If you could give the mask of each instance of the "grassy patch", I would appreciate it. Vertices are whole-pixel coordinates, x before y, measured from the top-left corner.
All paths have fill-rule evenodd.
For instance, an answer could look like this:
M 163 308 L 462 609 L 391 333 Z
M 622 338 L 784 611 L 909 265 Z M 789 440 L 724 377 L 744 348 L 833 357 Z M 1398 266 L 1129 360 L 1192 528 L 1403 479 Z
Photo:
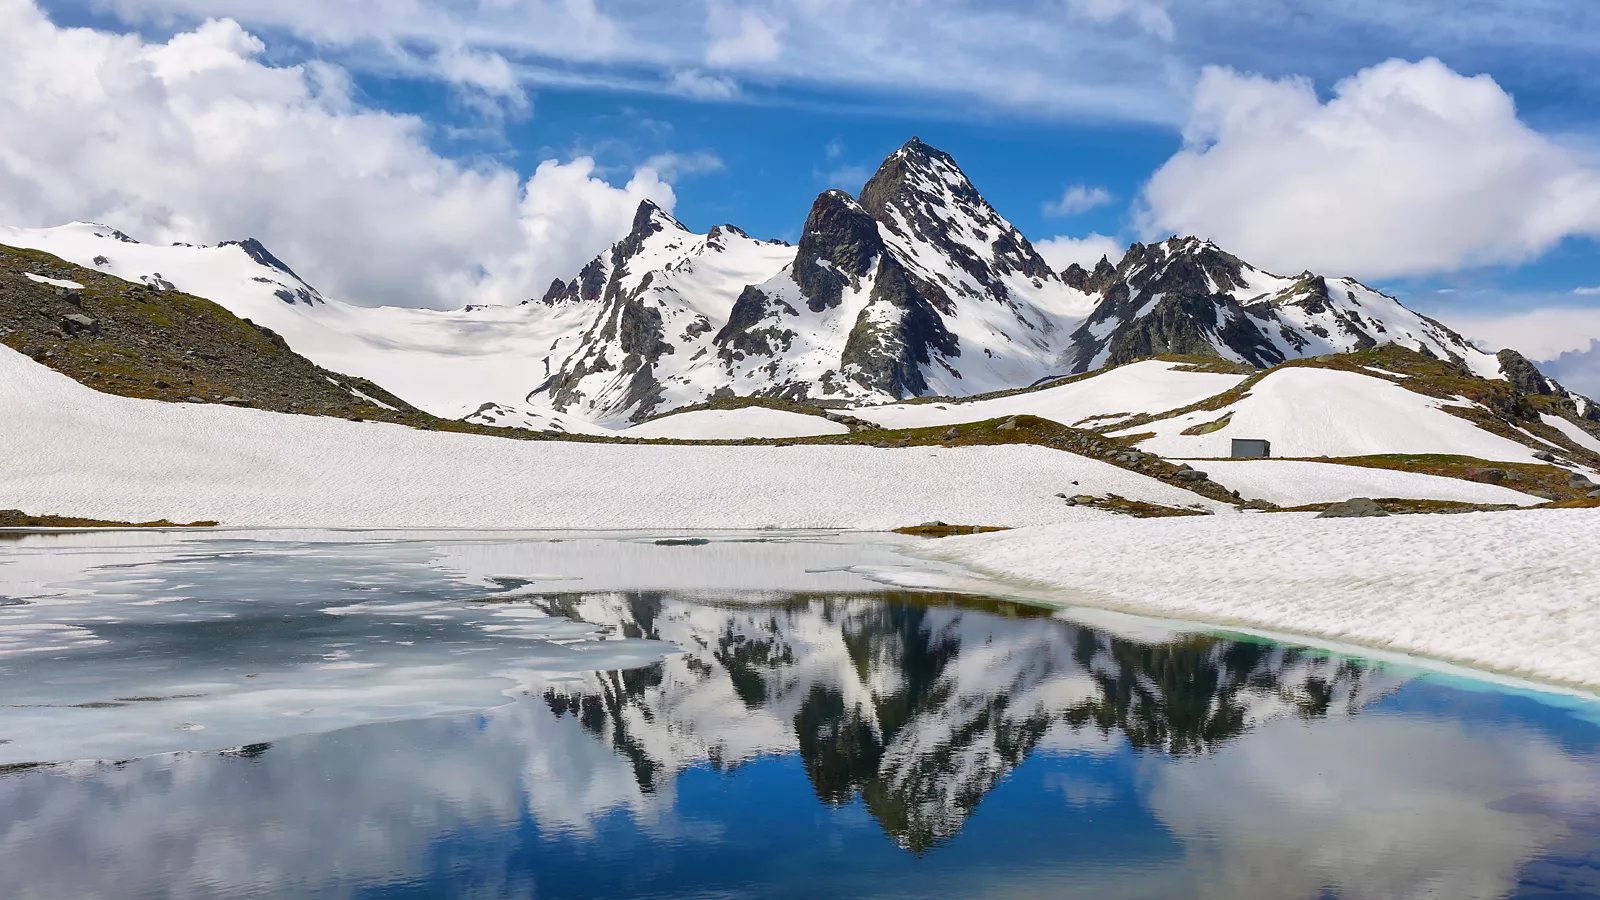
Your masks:
M 989 533 L 1011 530 L 1005 527 L 966 525 L 952 525 L 940 522 L 919 525 L 894 529 L 894 533 L 930 538 L 939 538 L 960 535 L 965 535 Z
M 1510 511 L 1521 508 L 1513 505 L 1475 504 L 1462 502 L 1400 498 L 1380 498 L 1373 501 L 1386 512 L 1395 515 L 1434 514 Z M 1299 512 L 1323 512 L 1337 503 L 1319 503 L 1266 510 L 1270 513 Z
M 203 528 L 216 527 L 219 522 L 207 521 L 187 523 L 175 523 L 165 520 L 136 523 L 47 515 L 32 516 L 17 510 L 0 510 L 0 528 Z
M 1464 456 L 1434 454 L 1412 455 L 1399 453 L 1357 457 L 1303 459 L 1307 461 L 1398 471 L 1416 472 L 1478 483 L 1495 483 L 1499 486 L 1527 493 L 1538 491 L 1550 494 L 1556 500 L 1581 499 L 1591 488 L 1577 488 L 1570 483 L 1570 474 L 1567 470 L 1548 464 L 1495 462 Z M 1485 478 L 1485 473 L 1504 472 L 1504 477 L 1496 482 Z
M 1217 420 L 1193 426 L 1180 433 L 1185 436 L 1200 436 L 1215 433 L 1227 427 L 1231 422 L 1233 415 L 1231 411 Z

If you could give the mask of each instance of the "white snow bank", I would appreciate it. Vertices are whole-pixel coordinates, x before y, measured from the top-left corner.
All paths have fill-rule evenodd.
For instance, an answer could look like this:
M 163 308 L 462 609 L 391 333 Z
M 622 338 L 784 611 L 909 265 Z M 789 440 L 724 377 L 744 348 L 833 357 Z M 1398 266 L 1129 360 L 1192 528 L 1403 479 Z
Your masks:
M 26 278 L 36 283 L 72 290 L 85 290 L 83 285 L 69 280 L 57 279 L 39 275 L 32 273 L 24 273 Z
M 1387 380 L 1351 372 L 1307 367 L 1290 367 L 1271 372 L 1250 389 L 1249 396 L 1221 410 L 1197 412 L 1134 428 L 1132 432 L 1156 432 L 1156 436 L 1140 443 L 1141 449 L 1171 458 L 1229 457 L 1232 438 L 1257 438 L 1270 440 L 1275 457 L 1343 457 L 1392 453 L 1465 455 L 1490 460 L 1531 462 L 1534 449 L 1478 428 L 1470 422 L 1440 409 L 1441 400 L 1414 393 Z M 1197 425 L 1216 421 L 1231 412 L 1230 424 L 1212 433 L 1187 437 L 1180 432 Z
M 1064 505 L 1054 493 L 1116 494 L 1166 504 L 1214 503 L 1189 492 L 1092 459 L 1034 446 L 880 449 L 865 447 L 699 447 L 529 442 L 205 405 L 136 400 L 97 393 L 5 347 L 0 349 L 0 494 L 6 505 L 37 512 L 125 520 L 216 520 L 238 525 L 323 525 L 356 527 L 699 528 L 783 527 L 885 529 L 935 519 L 964 524 L 1024 525 L 1103 516 Z
M 1545 424 L 1561 432 L 1576 445 L 1596 453 L 1600 453 L 1600 439 L 1571 422 L 1563 418 L 1549 414 L 1541 414 L 1541 418 Z
M 734 410 L 699 410 L 671 415 L 635 426 L 621 433 L 627 437 L 697 440 L 736 440 L 750 438 L 784 438 L 846 434 L 850 430 L 845 426 L 821 416 L 757 407 L 748 407 Z
M 1239 492 L 1244 499 L 1262 499 L 1284 506 L 1343 501 L 1355 497 L 1422 499 L 1488 504 L 1536 505 L 1547 501 L 1508 488 L 1422 473 L 1369 468 L 1308 461 L 1263 459 L 1230 461 L 1216 460 L 1196 461 L 1195 466 L 1209 474 L 1213 480 Z
M 1600 538 L 1600 509 L 1535 511 L 1344 520 L 1290 514 L 1150 520 L 1107 520 L 929 542 L 916 548 L 920 555 L 967 565 L 995 575 L 1059 588 L 1062 604 L 1102 605 L 1132 612 L 1290 632 L 1414 654 L 1594 689 L 1600 684 Z
M 1014 415 L 1033 415 L 1071 426 L 1091 417 L 1112 417 L 1154 413 L 1181 408 L 1229 390 L 1243 380 L 1245 376 L 1183 371 L 1178 364 L 1151 360 L 1130 364 L 1066 385 L 987 400 L 962 403 L 952 402 L 885 405 L 850 410 L 852 415 L 891 428 L 909 428 L 961 424 Z

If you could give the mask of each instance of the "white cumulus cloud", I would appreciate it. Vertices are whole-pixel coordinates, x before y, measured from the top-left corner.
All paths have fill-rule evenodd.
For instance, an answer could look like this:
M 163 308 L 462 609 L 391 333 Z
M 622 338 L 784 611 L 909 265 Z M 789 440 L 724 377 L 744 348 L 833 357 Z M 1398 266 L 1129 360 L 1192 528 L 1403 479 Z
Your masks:
M 1045 214 L 1053 216 L 1071 216 L 1093 209 L 1111 204 L 1115 198 L 1108 190 L 1102 187 L 1090 187 L 1079 184 L 1067 188 L 1058 200 L 1045 203 L 1043 207 Z
M 1034 247 L 1050 266 L 1057 271 L 1063 271 L 1074 263 L 1091 270 L 1103 257 L 1108 257 L 1113 264 L 1123 257 L 1126 247 L 1116 239 L 1097 233 L 1092 233 L 1086 237 L 1080 238 L 1061 236 L 1035 242 Z
M 289 67 L 262 62 L 263 43 L 230 20 L 211 21 L 164 42 L 54 25 L 31 0 L 0 0 L 0 202 L 0 222 L 44 227 L 76 220 L 102 221 L 148 241 L 206 243 L 256 236 L 327 292 L 366 304 L 456 306 L 466 302 L 511 302 L 539 292 L 555 277 L 569 277 L 592 255 L 626 232 L 637 204 L 647 197 L 670 209 L 675 194 L 658 172 L 644 166 L 619 188 L 600 178 L 591 159 L 544 162 L 526 181 L 500 163 L 447 160 L 429 149 L 425 124 L 417 118 L 365 108 L 353 98 L 345 71 L 321 62 Z M 501 93 L 517 89 L 497 58 L 469 53 L 454 59 L 463 79 Z
M 1600 170 L 1520 120 L 1511 97 L 1489 76 L 1464 77 L 1433 58 L 1417 62 L 1389 60 L 1339 82 L 1325 103 L 1304 79 L 1274 80 L 1217 68 L 1206 69 L 1197 85 L 1184 147 L 1157 171 L 1144 189 L 1143 227 L 1150 233 L 1192 233 L 1208 237 L 1257 264 L 1290 272 L 1310 268 L 1331 274 L 1380 277 L 1443 272 L 1484 264 L 1523 262 L 1539 255 L 1567 236 L 1600 234 Z

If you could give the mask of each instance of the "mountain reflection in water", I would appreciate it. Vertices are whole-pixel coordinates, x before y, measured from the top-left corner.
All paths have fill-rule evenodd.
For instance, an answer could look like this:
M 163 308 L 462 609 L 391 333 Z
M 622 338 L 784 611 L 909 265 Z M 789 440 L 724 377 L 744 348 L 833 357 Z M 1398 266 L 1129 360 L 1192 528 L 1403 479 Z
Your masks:
M 1238 900 L 1431 897 L 1492 900 L 1600 896 L 1600 787 L 1592 706 L 1566 709 L 1483 685 L 1452 683 L 1268 642 L 1199 635 L 1131 619 L 1105 629 L 1027 605 L 926 593 L 772 593 L 739 604 L 688 592 L 593 591 L 463 603 L 485 622 L 572 620 L 571 633 L 669 642 L 679 649 L 642 668 L 581 674 L 547 672 L 515 701 L 477 715 L 422 717 L 255 743 L 235 749 L 0 772 L 0 895 L 10 900 L 69 897 L 887 897 L 962 896 L 1119 898 L 1186 897 Z M 441 666 L 473 646 L 465 631 L 452 627 L 436 648 Z
M 799 597 L 787 603 L 720 607 L 684 603 L 655 592 L 604 596 L 569 595 L 534 601 L 549 612 L 615 628 L 625 636 L 669 640 L 685 651 L 644 669 L 602 674 L 546 690 L 542 698 L 556 717 L 574 716 L 589 733 L 629 761 L 643 793 L 697 764 L 724 770 L 764 753 L 798 751 L 817 798 L 836 807 L 860 798 L 881 827 L 903 847 L 921 853 L 955 836 L 987 794 L 1056 728 L 1124 738 L 1131 747 L 1179 756 L 1211 752 L 1268 718 L 1353 715 L 1373 696 L 1370 675 L 1359 663 L 1272 645 L 1193 635 L 1162 643 L 1144 643 L 1072 625 L 1037 607 L 921 593 L 877 597 Z

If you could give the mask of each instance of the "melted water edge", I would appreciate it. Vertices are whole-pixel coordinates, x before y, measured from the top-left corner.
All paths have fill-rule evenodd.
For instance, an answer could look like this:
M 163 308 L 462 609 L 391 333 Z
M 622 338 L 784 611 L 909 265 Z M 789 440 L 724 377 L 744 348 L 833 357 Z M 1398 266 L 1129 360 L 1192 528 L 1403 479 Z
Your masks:
M 16 536 L 0 545 L 0 895 L 8 898 L 208 896 L 901 897 L 1531 898 L 1600 896 L 1600 727 L 1595 705 L 1416 672 L 1291 645 L 1130 618 L 1113 624 L 1004 600 L 884 587 L 882 574 L 913 567 L 896 537 L 824 534 L 681 536 L 283 532 Z

